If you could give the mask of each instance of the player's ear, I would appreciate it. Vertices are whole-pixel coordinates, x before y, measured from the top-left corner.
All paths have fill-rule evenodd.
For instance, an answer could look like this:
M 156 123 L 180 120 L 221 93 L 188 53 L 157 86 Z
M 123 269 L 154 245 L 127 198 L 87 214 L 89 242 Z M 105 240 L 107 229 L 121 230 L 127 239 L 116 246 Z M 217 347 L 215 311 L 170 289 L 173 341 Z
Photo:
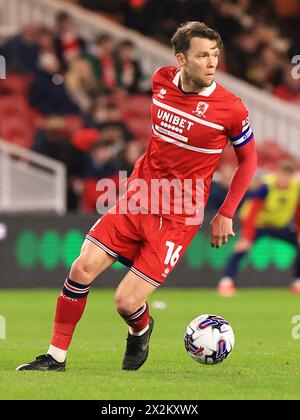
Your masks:
M 184 54 L 182 53 L 177 53 L 176 56 L 177 61 L 179 66 L 183 66 L 185 63 L 186 59 Z

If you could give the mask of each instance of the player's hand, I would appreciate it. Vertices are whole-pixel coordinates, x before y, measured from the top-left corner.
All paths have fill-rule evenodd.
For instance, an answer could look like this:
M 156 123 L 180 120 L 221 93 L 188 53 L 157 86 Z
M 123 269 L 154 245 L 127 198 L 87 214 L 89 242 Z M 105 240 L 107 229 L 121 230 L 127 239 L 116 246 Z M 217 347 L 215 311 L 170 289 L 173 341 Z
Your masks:
M 249 239 L 242 238 L 241 239 L 237 241 L 234 248 L 236 252 L 240 253 L 245 252 L 247 252 L 251 247 L 251 241 L 247 240 Z
M 210 228 L 211 240 L 210 242 L 212 247 L 219 248 L 224 244 L 228 243 L 228 237 L 230 236 L 234 238 L 235 234 L 233 230 L 233 223 L 232 219 L 226 217 L 219 214 L 217 214 L 213 219 L 210 224 Z

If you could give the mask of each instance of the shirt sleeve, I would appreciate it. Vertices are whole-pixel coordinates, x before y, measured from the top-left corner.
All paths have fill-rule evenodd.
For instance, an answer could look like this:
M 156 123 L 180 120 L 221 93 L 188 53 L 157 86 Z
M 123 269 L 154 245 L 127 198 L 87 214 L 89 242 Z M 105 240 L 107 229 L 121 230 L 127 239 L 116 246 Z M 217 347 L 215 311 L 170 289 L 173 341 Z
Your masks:
M 238 99 L 234 105 L 232 111 L 232 115 L 231 119 L 229 123 L 228 132 L 228 137 L 230 142 L 234 148 L 239 148 L 245 145 L 250 142 L 253 138 L 253 134 L 249 120 L 249 115 L 248 111 L 240 99 Z
M 257 164 L 257 156 L 256 152 L 255 141 L 252 141 L 247 143 L 244 147 L 234 149 L 238 160 L 238 164 L 227 195 L 224 202 L 219 210 L 219 214 L 229 218 L 233 218 L 236 211 L 240 203 L 248 189 L 251 182 L 255 173 Z
M 154 90 L 160 82 L 161 80 L 162 75 L 166 72 L 169 66 L 164 66 L 156 69 L 152 75 L 151 81 L 152 89 Z

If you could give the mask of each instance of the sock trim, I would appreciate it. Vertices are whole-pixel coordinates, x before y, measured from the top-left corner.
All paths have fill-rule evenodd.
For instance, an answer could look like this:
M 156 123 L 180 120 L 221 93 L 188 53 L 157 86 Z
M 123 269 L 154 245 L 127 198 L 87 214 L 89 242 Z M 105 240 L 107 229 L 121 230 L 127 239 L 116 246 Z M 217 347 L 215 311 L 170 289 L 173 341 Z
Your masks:
M 86 292 L 90 290 L 90 285 L 82 285 L 73 281 L 68 278 L 65 281 L 64 285 L 70 289 L 70 290 L 75 292 L 76 293 L 82 293 Z
M 127 320 L 125 321 L 132 321 L 136 320 L 143 315 L 147 308 L 147 303 L 145 303 L 145 304 L 132 314 L 126 315 L 123 317 Z
M 51 355 L 58 363 L 64 363 L 66 359 L 67 351 L 54 346 L 51 343 L 50 345 L 47 354 Z
M 147 332 L 149 328 L 149 322 L 148 325 L 142 330 L 137 332 L 133 331 L 131 327 L 129 327 L 129 331 L 130 335 L 137 336 L 141 336 Z
M 67 278 L 64 283 L 63 291 L 64 292 L 62 293 L 68 297 L 75 298 L 80 298 L 78 299 L 84 298 L 87 296 L 90 290 L 90 285 L 87 285 L 89 286 L 79 284 Z

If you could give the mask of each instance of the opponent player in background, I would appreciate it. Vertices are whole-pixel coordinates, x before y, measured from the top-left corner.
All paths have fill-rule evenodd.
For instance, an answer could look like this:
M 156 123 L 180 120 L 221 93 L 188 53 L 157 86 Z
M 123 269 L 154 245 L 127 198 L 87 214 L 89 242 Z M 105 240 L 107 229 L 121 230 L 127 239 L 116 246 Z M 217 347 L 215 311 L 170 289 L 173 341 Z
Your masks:
M 264 236 L 281 239 L 295 246 L 297 250 L 297 255 L 295 263 L 294 280 L 291 285 L 291 291 L 300 295 L 300 181 L 295 175 L 295 167 L 293 163 L 285 160 L 279 163 L 278 169 L 275 173 L 266 175 L 263 179 L 261 185 L 250 194 L 248 199 L 243 205 L 241 209 L 241 237 L 235 245 L 235 252 L 230 259 L 218 287 L 219 295 L 226 297 L 233 296 L 236 292 L 236 288 L 234 282 L 238 274 L 240 265 L 242 261 L 250 251 L 256 240 Z
M 156 180 L 179 181 L 192 180 L 191 194 L 194 200 L 197 190 L 197 180 L 202 180 L 204 187 L 203 203 L 207 202 L 211 181 L 221 155 L 229 140 L 234 148 L 238 163 L 227 197 L 211 223 L 211 246 L 218 248 L 227 242 L 229 236 L 233 236 L 233 216 L 251 181 L 256 168 L 256 150 L 247 110 L 239 98 L 215 82 L 215 75 L 222 43 L 219 33 L 200 22 L 187 22 L 178 28 L 172 39 L 172 45 L 179 67 L 169 66 L 160 68 L 153 75 L 152 123 L 153 131 L 147 151 L 137 162 L 130 180 L 143 180 L 151 192 L 151 181 Z M 165 279 L 178 263 L 202 223 L 198 216 L 202 203 L 197 202 L 193 212 L 183 210 L 180 215 L 172 194 L 169 211 L 161 211 L 164 194 L 155 198 L 160 202 L 148 203 L 140 213 L 119 211 L 121 207 L 134 197 L 134 192 L 130 191 L 96 223 L 87 236 L 78 259 L 74 262 L 58 299 L 52 338 L 47 354 L 38 357 L 35 361 L 19 366 L 18 370 L 65 370 L 67 353 L 75 328 L 83 313 L 92 281 L 118 260 L 131 267 L 117 288 L 115 296 L 116 309 L 129 327 L 126 349 L 122 367 L 126 370 L 138 370 L 148 357 L 150 335 L 153 327 L 153 320 L 149 314 L 148 297 Z M 161 210 L 151 213 L 152 204 Z

